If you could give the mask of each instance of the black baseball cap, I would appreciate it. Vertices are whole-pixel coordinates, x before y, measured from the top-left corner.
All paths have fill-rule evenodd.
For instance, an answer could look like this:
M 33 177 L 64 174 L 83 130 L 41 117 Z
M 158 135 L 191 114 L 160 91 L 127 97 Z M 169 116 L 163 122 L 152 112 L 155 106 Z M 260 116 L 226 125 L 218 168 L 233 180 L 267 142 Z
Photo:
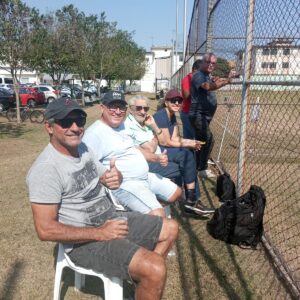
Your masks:
M 62 97 L 55 100 L 49 104 L 48 105 L 45 111 L 45 117 L 47 120 L 52 119 L 61 120 L 65 118 L 69 113 L 73 111 L 77 111 L 80 112 L 81 117 L 86 117 L 87 115 L 85 111 L 81 108 L 77 102 L 69 98 Z
M 122 92 L 118 91 L 108 91 L 104 96 L 102 99 L 102 103 L 106 105 L 111 103 L 114 102 L 121 102 L 126 105 L 127 105 L 127 101 L 126 103 L 124 95 Z

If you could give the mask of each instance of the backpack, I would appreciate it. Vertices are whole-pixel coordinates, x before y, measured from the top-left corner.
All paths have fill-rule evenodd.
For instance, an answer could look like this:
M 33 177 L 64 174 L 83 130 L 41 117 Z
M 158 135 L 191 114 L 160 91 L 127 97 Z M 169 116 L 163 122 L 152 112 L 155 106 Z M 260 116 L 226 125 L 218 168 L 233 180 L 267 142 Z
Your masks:
M 236 191 L 235 184 L 228 173 L 224 172 L 226 173 L 220 175 L 217 177 L 216 190 L 216 194 L 219 199 L 220 202 L 223 202 L 227 200 L 231 200 L 236 198 Z
M 241 247 L 248 247 L 255 248 L 257 244 L 261 241 L 263 230 L 263 218 L 266 201 L 266 198 L 263 190 L 259 186 L 252 185 L 247 193 L 236 199 L 226 201 L 215 211 L 211 220 L 207 222 L 207 230 L 212 237 L 226 242 L 227 243 L 238 245 Z

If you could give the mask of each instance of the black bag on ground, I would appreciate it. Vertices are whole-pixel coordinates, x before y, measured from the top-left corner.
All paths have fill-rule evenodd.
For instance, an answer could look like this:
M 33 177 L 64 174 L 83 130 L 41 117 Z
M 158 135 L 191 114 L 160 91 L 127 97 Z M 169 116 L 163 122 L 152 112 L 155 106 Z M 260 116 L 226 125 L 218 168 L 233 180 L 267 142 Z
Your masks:
M 266 201 L 264 192 L 259 186 L 252 185 L 249 191 L 240 197 L 235 199 L 226 201 L 221 207 L 216 210 L 211 220 L 207 222 L 207 229 L 210 235 L 215 238 L 231 244 L 235 244 L 241 246 L 250 246 L 254 249 L 261 240 L 263 229 L 263 218 Z
M 236 198 L 236 189 L 235 184 L 228 173 L 224 172 L 226 173 L 220 175 L 217 177 L 216 190 L 216 194 L 219 199 L 220 202 L 223 202 L 227 200 L 231 200 Z

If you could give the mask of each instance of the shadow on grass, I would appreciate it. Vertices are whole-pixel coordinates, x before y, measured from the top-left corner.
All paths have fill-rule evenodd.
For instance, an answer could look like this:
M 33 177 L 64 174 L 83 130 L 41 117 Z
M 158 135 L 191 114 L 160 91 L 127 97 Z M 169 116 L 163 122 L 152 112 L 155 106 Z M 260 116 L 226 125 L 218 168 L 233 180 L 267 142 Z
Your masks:
M 31 129 L 26 128 L 26 125 L 21 123 L 21 124 L 14 123 L 2 122 L 0 120 L 0 139 L 3 138 L 17 138 L 25 134 L 26 133 L 31 131 Z
M 246 281 L 240 266 L 239 265 L 237 261 L 231 245 L 226 244 L 226 247 L 234 269 L 236 274 L 236 277 L 239 278 L 240 283 L 244 293 L 243 292 L 245 299 L 250 299 L 252 295 L 251 291 L 249 289 Z
M 205 197 L 207 200 L 209 204 L 209 206 L 215 208 L 215 207 L 212 200 L 211 195 L 210 197 L 211 193 L 210 194 L 209 190 L 215 194 L 216 184 L 215 180 L 208 178 L 205 179 L 201 178 L 201 198 Z M 203 194 L 204 192 L 204 196 Z
M 19 260 L 17 258 L 11 266 L 7 273 L 7 277 L 4 283 L 2 292 L 0 292 L 0 299 L 2 299 L 9 300 L 14 298 L 14 291 L 16 287 L 17 282 L 19 282 L 21 274 L 24 268 L 24 262 Z
M 205 240 L 202 242 L 194 231 L 192 226 L 189 222 L 189 218 L 184 218 L 178 214 L 178 213 L 175 209 L 173 212 L 175 218 L 180 224 L 182 228 L 187 234 L 190 241 L 191 249 L 191 261 L 196 262 L 196 258 L 197 252 L 201 255 L 216 279 L 219 285 L 223 289 L 226 294 L 228 299 L 242 299 L 235 290 L 230 282 L 226 278 L 228 270 L 223 270 L 218 265 L 217 261 L 206 250 L 204 246 Z M 190 292 L 192 286 L 197 296 L 197 299 L 204 299 L 201 286 L 199 284 L 201 276 L 199 272 L 199 268 L 196 263 L 190 264 L 189 267 L 193 270 L 187 271 L 193 276 L 187 279 L 185 275 L 186 274 L 185 269 L 187 268 L 183 254 L 180 246 L 177 242 L 177 249 L 182 289 L 184 292 L 184 299 L 193 299 L 193 293 Z M 244 291 L 243 298 L 247 299 L 251 298 L 251 292 L 248 288 L 246 281 L 235 259 L 231 246 L 228 245 L 229 256 L 233 262 L 233 264 L 242 287 Z

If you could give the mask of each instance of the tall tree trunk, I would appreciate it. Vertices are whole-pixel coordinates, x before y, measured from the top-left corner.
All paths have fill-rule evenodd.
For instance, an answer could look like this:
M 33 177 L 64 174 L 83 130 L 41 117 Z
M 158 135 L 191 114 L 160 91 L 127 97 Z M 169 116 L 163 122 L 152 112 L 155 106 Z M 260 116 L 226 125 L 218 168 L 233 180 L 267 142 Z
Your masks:
M 81 98 L 82 102 L 82 106 L 85 106 L 85 102 L 84 89 L 84 83 L 83 85 L 84 82 L 81 78 L 80 81 L 81 79 L 82 93 L 82 98 L 81 96 L 82 100 Z
M 11 74 L 13 79 L 14 89 L 16 100 L 16 104 L 17 120 L 17 124 L 19 124 L 21 123 L 20 110 L 20 105 L 19 88 L 19 84 L 17 80 L 16 74 L 14 72 L 12 68 L 11 70 Z

